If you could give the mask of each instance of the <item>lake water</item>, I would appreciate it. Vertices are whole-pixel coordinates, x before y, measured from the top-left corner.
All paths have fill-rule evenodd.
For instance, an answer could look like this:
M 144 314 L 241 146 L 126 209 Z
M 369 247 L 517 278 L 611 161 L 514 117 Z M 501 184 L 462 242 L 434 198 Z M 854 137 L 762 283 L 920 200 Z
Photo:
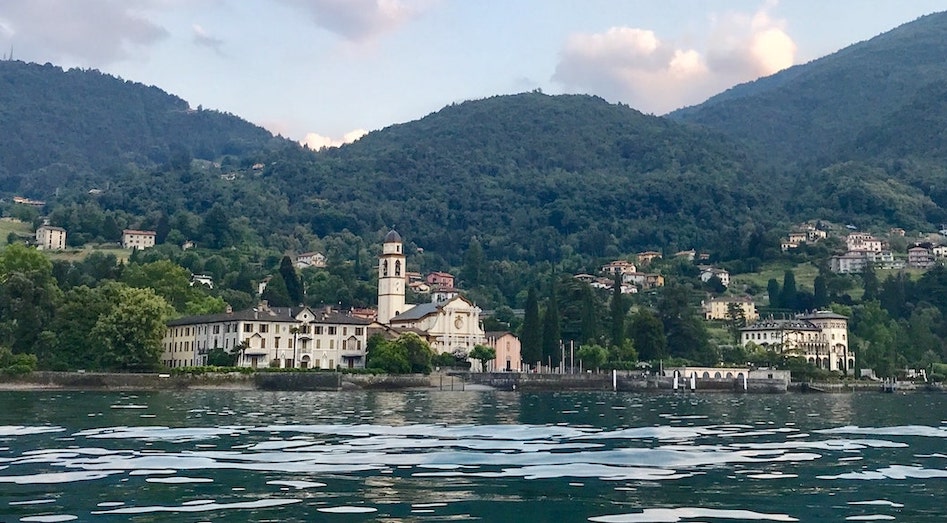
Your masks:
M 367 521 L 410 522 L 479 520 L 527 522 L 864 521 L 941 522 L 947 520 L 947 409 L 944 394 L 737 395 L 733 394 L 534 393 L 467 391 L 300 393 L 213 391 L 111 393 L 87 392 L 0 392 L 0 522 L 115 521 Z

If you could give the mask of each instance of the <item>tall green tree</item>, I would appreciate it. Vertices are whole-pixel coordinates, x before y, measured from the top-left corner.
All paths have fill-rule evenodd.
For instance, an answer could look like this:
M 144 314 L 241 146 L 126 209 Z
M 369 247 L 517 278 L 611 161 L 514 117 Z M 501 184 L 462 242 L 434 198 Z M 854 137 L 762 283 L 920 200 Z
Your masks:
M 286 283 L 281 273 L 278 273 L 269 279 L 262 294 L 261 299 L 265 300 L 269 306 L 282 307 L 289 307 L 293 306 L 293 302 L 289 295 Z
M 771 308 L 782 308 L 783 306 L 780 299 L 781 293 L 780 285 L 776 279 L 774 277 L 768 281 L 767 286 L 767 292 L 769 300 L 769 304 Z
M 782 307 L 788 309 L 797 310 L 798 306 L 798 298 L 794 272 L 790 270 L 784 272 L 784 278 L 780 295 L 780 302 Z
M 738 344 L 740 343 L 741 329 L 747 325 L 746 316 L 743 307 L 736 303 L 732 302 L 728 304 L 726 319 L 728 330 L 734 343 Z
M 288 297 L 292 305 L 301 305 L 304 301 L 304 287 L 290 256 L 283 256 L 279 269 L 279 273 L 282 277 L 286 287 Z
M 491 361 L 496 359 L 496 352 L 494 348 L 484 345 L 477 344 L 472 350 L 469 356 L 471 358 L 479 361 L 481 365 L 481 372 L 487 372 L 487 364 Z
M 98 351 L 98 358 L 103 368 L 125 370 L 143 370 L 157 368 L 162 350 L 161 341 L 164 335 L 167 321 L 174 312 L 164 299 L 157 295 L 150 289 L 141 289 L 112 284 L 105 289 L 113 303 L 110 311 L 98 319 L 90 334 Z
M 537 295 L 535 287 L 530 286 L 527 295 L 525 307 L 524 320 L 520 330 L 521 346 L 521 358 L 530 365 L 534 365 L 542 360 L 542 326 Z
M 870 262 L 864 269 L 861 274 L 864 292 L 862 298 L 862 302 L 877 300 L 880 292 L 878 277 L 873 265 Z
M 650 309 L 640 308 L 631 316 L 631 321 L 628 328 L 628 333 L 642 361 L 653 361 L 662 359 L 667 357 L 667 341 L 662 322 Z
M 663 287 L 658 303 L 658 315 L 664 327 L 670 355 L 686 358 L 704 365 L 712 365 L 717 363 L 717 356 L 709 341 L 709 336 L 704 322 L 697 317 L 695 306 L 690 303 L 691 289 L 685 285 L 673 284 Z
M 472 287 L 482 285 L 486 268 L 486 263 L 483 250 L 481 244 L 475 236 L 470 239 L 468 247 L 464 255 L 464 264 L 461 272 L 461 276 L 465 284 Z
M 44 255 L 35 249 L 21 244 L 13 244 L 0 251 L 0 343 L 4 343 L 16 353 L 32 352 L 41 334 L 49 325 L 61 297 L 61 293 L 52 272 L 52 264 Z
M 627 312 L 624 297 L 621 291 L 621 274 L 616 274 L 614 279 L 610 307 L 611 325 L 610 340 L 612 345 L 619 346 L 623 343 L 626 338 L 625 327 L 625 319 Z
M 560 345 L 561 341 L 560 320 L 555 290 L 554 286 L 548 300 L 546 308 L 543 314 L 542 345 L 542 356 L 543 362 L 549 365 L 558 367 L 561 358 Z

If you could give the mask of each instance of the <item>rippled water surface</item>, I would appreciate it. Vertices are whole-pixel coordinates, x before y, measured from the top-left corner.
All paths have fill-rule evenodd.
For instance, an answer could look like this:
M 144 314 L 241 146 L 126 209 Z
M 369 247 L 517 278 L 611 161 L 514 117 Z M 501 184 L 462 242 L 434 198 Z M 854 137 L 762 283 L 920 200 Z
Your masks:
M 403 392 L 284 393 L 192 391 L 143 393 L 59 392 L 0 392 L 0 521 L 48 522 L 69 521 L 458 521 L 463 520 L 535 522 L 880 521 L 935 522 L 947 521 L 947 411 L 944 394 L 898 394 L 783 395 L 459 392 Z

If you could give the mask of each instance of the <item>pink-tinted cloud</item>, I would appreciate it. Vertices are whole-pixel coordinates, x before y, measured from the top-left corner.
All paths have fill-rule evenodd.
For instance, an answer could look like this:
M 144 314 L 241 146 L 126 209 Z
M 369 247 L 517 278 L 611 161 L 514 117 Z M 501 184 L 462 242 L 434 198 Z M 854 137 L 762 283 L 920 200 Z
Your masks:
M 317 26 L 354 42 L 368 41 L 397 28 L 420 14 L 431 4 L 431 0 L 282 0 L 286 3 L 297 7 L 306 11 Z
M 553 79 L 570 91 L 597 94 L 613 101 L 622 101 L 645 112 L 664 113 L 680 107 L 697 103 L 730 86 L 774 73 L 794 64 L 796 45 L 786 31 L 782 21 L 771 18 L 765 7 L 754 14 L 732 13 L 711 18 L 709 35 L 702 50 L 660 38 L 651 30 L 626 27 L 614 27 L 600 33 L 581 33 L 571 35 L 563 45 Z

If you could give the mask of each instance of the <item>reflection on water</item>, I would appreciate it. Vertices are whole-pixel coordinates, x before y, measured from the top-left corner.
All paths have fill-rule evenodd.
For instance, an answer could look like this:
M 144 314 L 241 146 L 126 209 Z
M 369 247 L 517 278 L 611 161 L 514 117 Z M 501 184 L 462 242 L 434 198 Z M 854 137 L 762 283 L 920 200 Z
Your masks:
M 478 518 L 485 521 L 590 521 L 607 522 L 884 520 L 943 521 L 947 510 L 938 499 L 947 491 L 947 414 L 938 395 L 782 395 L 561 393 L 531 394 L 495 391 L 379 393 L 193 392 L 132 394 L 1 392 L 0 401 L 12 407 L 0 412 L 0 521 L 153 521 L 156 516 L 194 513 L 215 521 L 311 521 L 435 521 Z

